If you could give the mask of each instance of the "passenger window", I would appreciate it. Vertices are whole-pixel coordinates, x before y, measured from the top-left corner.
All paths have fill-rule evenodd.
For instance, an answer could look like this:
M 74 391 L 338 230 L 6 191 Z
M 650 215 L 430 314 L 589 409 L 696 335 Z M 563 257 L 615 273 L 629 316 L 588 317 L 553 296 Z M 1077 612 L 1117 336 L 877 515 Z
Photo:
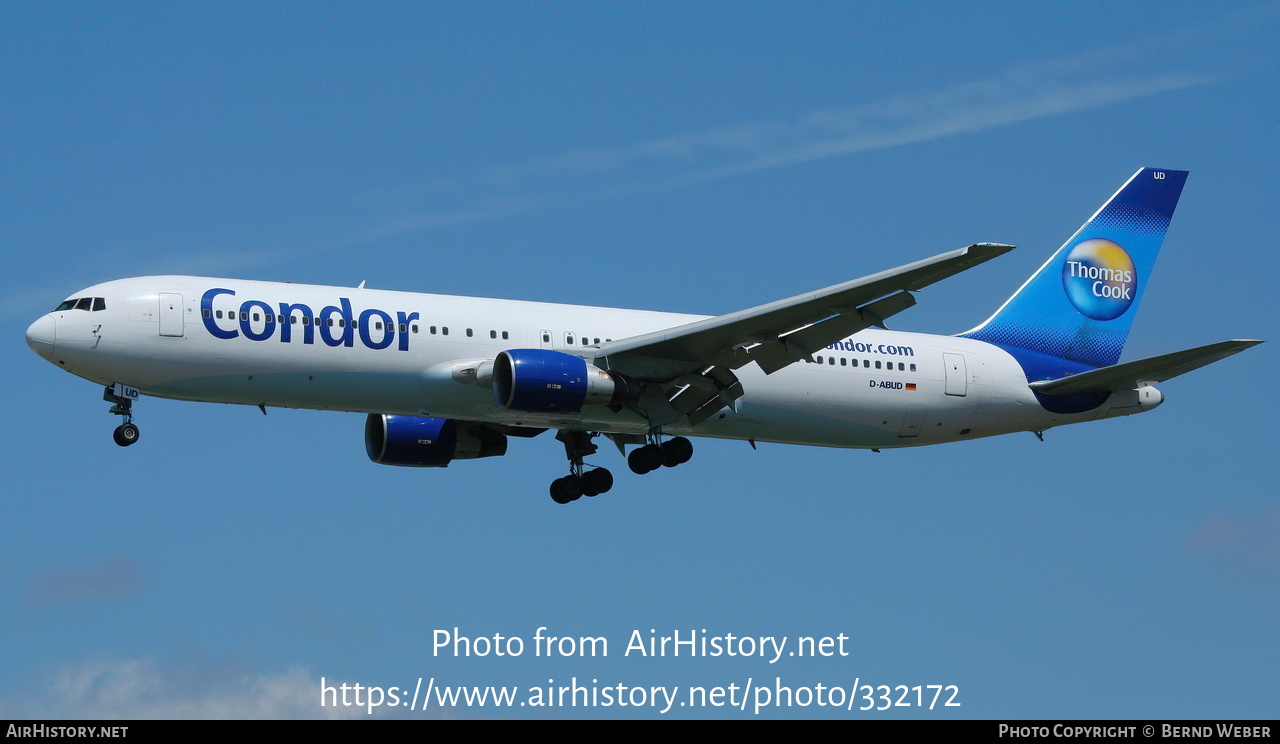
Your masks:
M 863 361 L 863 367 L 866 368 L 870 368 L 870 361 L 865 359 Z
M 442 327 L 442 335 L 448 335 L 449 331 L 448 327 Z
M 918 371 L 915 363 L 911 363 L 910 366 L 910 371 L 914 372 Z
M 840 361 L 840 365 L 843 366 L 847 366 L 847 364 L 848 360 L 845 358 L 841 358 Z
M 253 321 L 255 322 L 259 321 L 260 317 L 260 314 L 254 311 L 253 316 Z
M 877 369 L 881 369 L 881 363 L 878 359 L 875 363 L 875 368 Z
M 467 328 L 464 334 L 468 337 L 473 337 L 473 329 L 471 328 Z
M 815 359 L 816 363 L 821 364 L 823 363 L 824 359 L 822 356 L 816 356 Z
M 407 329 L 407 328 L 406 324 L 399 324 L 398 326 L 398 330 L 400 334 L 406 333 Z
M 412 333 L 416 334 L 419 332 L 419 328 L 417 324 L 413 324 L 411 327 Z
M 901 371 L 905 371 L 905 364 L 900 362 L 898 364 L 898 370 Z
M 432 336 L 433 335 L 437 334 L 437 327 L 433 325 L 429 327 L 429 332 Z
M 509 335 L 507 331 L 502 331 L 501 336 L 503 340 L 507 340 L 509 337 Z
M 241 311 L 240 314 L 240 320 L 245 321 L 249 320 L 248 319 L 248 315 L 247 311 Z
M 542 341 L 545 343 L 550 343 L 551 339 L 550 334 L 545 333 L 543 334 L 542 335 Z
M 490 334 L 489 334 L 491 339 L 496 339 L 497 337 L 497 332 L 494 330 L 490 330 Z
M 833 357 L 828 357 L 828 364 L 834 366 L 835 364 L 835 358 Z

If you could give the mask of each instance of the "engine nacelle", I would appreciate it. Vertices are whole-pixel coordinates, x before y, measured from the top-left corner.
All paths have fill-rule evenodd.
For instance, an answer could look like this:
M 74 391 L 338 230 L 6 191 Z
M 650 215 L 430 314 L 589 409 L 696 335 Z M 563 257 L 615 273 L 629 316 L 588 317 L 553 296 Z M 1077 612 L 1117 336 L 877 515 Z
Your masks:
M 479 423 L 427 417 L 378 414 L 368 414 L 365 428 L 365 445 L 368 456 L 374 463 L 413 467 L 445 467 L 453 459 L 469 459 L 505 455 L 508 441 L 504 434 L 492 430 Z
M 619 401 L 631 386 L 608 372 L 590 365 L 580 357 L 552 350 L 538 349 L 515 349 L 501 352 L 494 361 L 492 374 L 495 402 L 501 407 L 514 410 L 537 412 L 579 412 L 585 405 L 602 405 Z

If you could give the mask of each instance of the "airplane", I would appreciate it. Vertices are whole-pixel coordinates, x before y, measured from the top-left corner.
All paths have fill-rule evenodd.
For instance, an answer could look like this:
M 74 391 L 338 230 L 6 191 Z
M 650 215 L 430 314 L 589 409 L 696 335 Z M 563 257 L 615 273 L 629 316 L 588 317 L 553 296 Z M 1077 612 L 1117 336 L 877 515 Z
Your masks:
M 25 341 L 39 356 L 73 374 L 104 386 L 103 398 L 123 421 L 112 434 L 117 445 L 130 446 L 140 440 L 132 406 L 142 395 L 191 401 L 365 413 L 364 440 L 370 460 L 385 465 L 429 467 L 506 454 L 509 439 L 529 437 L 554 429 L 569 462 L 569 474 L 552 481 L 549 495 L 560 504 L 608 492 L 615 482 L 609 470 L 585 462 L 597 452 L 596 437 L 611 440 L 637 475 L 682 464 L 694 454 L 690 437 L 879 450 L 968 440 L 1016 432 L 1042 433 L 1052 427 L 1145 412 L 1164 401 L 1154 385 L 1262 343 L 1239 338 L 1127 362 L 1118 361 L 1188 172 L 1142 167 L 987 320 L 972 330 L 950 336 L 889 331 L 885 321 L 915 304 L 914 292 L 1012 250 L 1008 244 L 980 243 L 815 291 L 716 317 L 661 312 L 366 289 L 188 276 L 151 276 L 108 281 L 77 292 L 28 327 Z

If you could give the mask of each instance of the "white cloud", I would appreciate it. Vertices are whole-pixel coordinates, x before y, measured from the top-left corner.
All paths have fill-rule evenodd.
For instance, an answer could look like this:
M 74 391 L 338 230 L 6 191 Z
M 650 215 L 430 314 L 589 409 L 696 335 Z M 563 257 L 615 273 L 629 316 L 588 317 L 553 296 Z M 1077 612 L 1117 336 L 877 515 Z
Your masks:
M 1196 525 L 1186 539 L 1187 548 L 1210 557 L 1227 575 L 1237 577 L 1269 577 L 1273 582 L 1280 577 L 1280 542 L 1276 538 L 1280 533 L 1280 503 L 1269 503 L 1249 513 L 1218 512 L 1207 515 Z
M 40 608 L 52 605 L 128 596 L 141 591 L 145 584 L 143 568 L 137 561 L 120 554 L 111 554 L 99 565 L 83 565 L 77 566 L 63 565 L 47 567 L 35 580 L 27 596 L 25 604 L 29 607 Z
M 449 193 L 456 203 L 447 210 L 402 214 L 386 219 L 349 238 L 351 243 L 385 239 L 431 228 L 545 210 L 780 167 L 893 148 L 1030 121 L 1079 112 L 1214 82 L 1218 77 L 1207 73 L 1173 72 L 1121 75 L 1114 70 L 1146 67 L 1133 64 L 1133 58 L 1145 54 L 1143 44 L 1114 50 L 1095 50 L 1068 57 L 1015 66 L 980 79 L 909 92 L 866 103 L 817 110 L 782 119 L 740 123 L 615 146 L 585 147 L 490 169 L 467 178 L 449 179 Z
M 345 719 L 370 717 L 365 708 L 324 706 L 320 705 L 320 680 L 305 667 L 297 665 L 275 675 L 210 665 L 197 668 L 163 669 L 147 658 L 104 661 L 88 661 L 56 671 L 37 699 L 0 702 L 0 716 L 15 718 L 106 719 Z

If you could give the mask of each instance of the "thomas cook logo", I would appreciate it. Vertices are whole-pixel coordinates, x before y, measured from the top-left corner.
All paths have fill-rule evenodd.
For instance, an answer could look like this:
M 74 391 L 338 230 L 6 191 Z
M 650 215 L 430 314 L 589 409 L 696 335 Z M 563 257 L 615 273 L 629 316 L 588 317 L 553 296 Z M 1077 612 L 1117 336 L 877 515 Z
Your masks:
M 1092 239 L 1081 242 L 1070 251 L 1063 266 L 1063 282 L 1066 293 L 1073 305 L 1084 315 L 1095 320 L 1109 320 L 1119 317 L 1132 305 L 1137 288 L 1137 277 L 1132 259 L 1122 247 L 1112 241 L 1103 239 Z

